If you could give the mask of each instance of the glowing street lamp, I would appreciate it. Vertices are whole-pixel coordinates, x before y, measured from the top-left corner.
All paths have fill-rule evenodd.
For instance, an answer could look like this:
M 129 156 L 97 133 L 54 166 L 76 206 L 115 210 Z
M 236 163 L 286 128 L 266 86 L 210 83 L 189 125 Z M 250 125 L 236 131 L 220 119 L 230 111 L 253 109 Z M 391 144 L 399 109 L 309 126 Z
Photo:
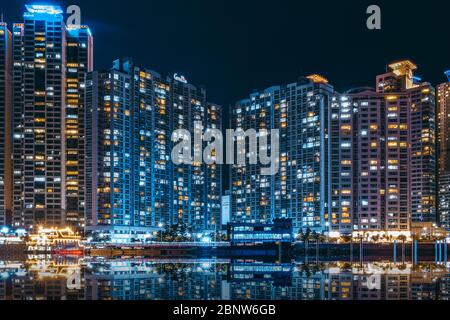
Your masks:
M 209 237 L 203 237 L 202 240 L 203 243 L 211 243 L 212 241 L 213 240 Z
M 160 229 L 160 242 L 163 242 L 162 235 L 162 231 L 163 231 L 162 229 L 164 228 L 165 224 L 160 222 L 158 225 L 158 226 Z

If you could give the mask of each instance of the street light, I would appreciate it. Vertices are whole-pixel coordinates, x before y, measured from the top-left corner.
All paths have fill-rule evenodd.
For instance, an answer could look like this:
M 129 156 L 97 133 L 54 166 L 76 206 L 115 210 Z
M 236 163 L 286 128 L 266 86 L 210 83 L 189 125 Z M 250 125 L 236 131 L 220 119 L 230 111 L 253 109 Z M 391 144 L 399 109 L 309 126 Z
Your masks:
M 205 243 L 211 243 L 212 239 L 210 237 L 206 237 L 206 236 L 202 238 L 202 242 Z
M 165 224 L 160 222 L 158 225 L 158 226 L 160 229 L 160 242 L 163 242 L 162 239 L 163 241 L 162 236 L 162 230 L 163 232 L 162 227 L 163 229 L 165 225 L 163 225 Z

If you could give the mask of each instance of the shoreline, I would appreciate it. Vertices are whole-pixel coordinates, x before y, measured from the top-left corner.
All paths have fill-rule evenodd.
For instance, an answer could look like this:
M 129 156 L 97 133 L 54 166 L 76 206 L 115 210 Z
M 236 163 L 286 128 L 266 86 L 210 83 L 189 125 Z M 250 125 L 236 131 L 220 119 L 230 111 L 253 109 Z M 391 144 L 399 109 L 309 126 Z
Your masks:
M 234 260 L 243 259 L 283 261 L 296 260 L 319 261 L 378 261 L 386 259 L 393 261 L 414 261 L 413 254 L 413 248 L 411 244 L 397 244 L 397 250 L 394 249 L 394 244 L 364 244 L 361 251 L 360 244 L 310 244 L 306 250 L 305 244 L 296 243 L 279 245 L 274 244 L 243 246 L 231 246 L 227 247 L 201 246 L 190 245 L 183 247 L 168 244 L 163 247 L 154 245 L 139 247 L 127 247 L 113 246 L 105 248 L 83 248 L 77 251 L 56 250 L 52 252 L 27 251 L 27 246 L 23 244 L 0 245 L 0 260 L 11 260 L 29 255 L 72 256 L 99 258 L 147 257 L 156 258 L 178 258 L 199 259 L 207 257 L 213 259 L 230 259 Z M 418 245 L 416 261 L 430 261 L 441 262 L 448 261 L 447 251 L 442 247 L 436 251 L 436 245 L 432 243 L 422 243 Z

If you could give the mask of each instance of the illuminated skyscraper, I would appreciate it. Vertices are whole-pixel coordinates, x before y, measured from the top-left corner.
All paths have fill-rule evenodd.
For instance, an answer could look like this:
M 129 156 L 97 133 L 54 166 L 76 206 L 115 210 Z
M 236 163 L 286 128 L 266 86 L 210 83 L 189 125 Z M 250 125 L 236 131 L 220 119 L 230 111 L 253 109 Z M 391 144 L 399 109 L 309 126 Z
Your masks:
M 251 93 L 250 98 L 238 102 L 233 109 L 232 128 L 245 130 L 280 129 L 280 172 L 273 176 L 261 176 L 261 165 L 232 166 L 232 207 L 233 221 L 243 223 L 270 223 L 277 218 L 292 218 L 295 231 L 309 229 L 317 231 L 324 231 L 326 219 L 328 218 L 328 160 L 329 154 L 328 141 L 329 107 L 334 90 L 327 80 L 317 75 L 313 75 L 294 83 L 270 88 L 260 92 Z
M 438 132 L 439 156 L 439 172 L 442 174 L 446 173 L 450 173 L 450 70 L 445 73 L 448 78 L 449 82 L 444 83 L 440 84 L 437 88 L 437 95 L 438 117 Z
M 194 162 L 192 165 L 174 165 L 172 181 L 171 218 L 172 223 L 177 223 L 191 226 L 195 232 L 199 233 L 209 231 L 213 232 L 220 229 L 221 201 L 221 166 Z M 178 129 L 188 130 L 193 136 L 194 133 L 201 134 L 208 129 L 216 129 L 221 130 L 221 107 L 217 105 L 208 103 L 206 97 L 206 90 L 194 86 L 181 77 L 176 76 L 166 78 L 171 91 L 170 101 L 171 125 L 172 132 Z M 194 152 L 203 152 L 203 145 L 194 147 Z M 171 142 L 171 151 L 174 146 Z
M 12 115 L 11 94 L 11 33 L 7 28 L 6 23 L 0 23 L 0 225 L 11 224 L 11 194 L 12 190 L 11 163 L 11 119 Z
M 24 15 L 24 25 L 15 25 L 13 34 L 14 66 L 14 151 L 14 210 L 13 214 L 14 224 L 18 226 L 31 226 L 37 223 L 42 223 L 52 225 L 62 225 L 65 221 L 64 209 L 65 201 L 63 192 L 65 188 L 64 173 L 63 117 L 64 103 L 64 67 L 65 63 L 64 48 L 65 37 L 62 10 L 58 7 L 45 7 L 27 6 L 27 11 Z
M 191 227 L 193 232 L 200 233 L 220 227 L 220 195 L 221 169 L 217 166 L 208 166 L 201 164 L 175 166 L 170 158 L 173 145 L 171 134 L 175 129 L 194 130 L 194 121 L 198 121 L 206 127 L 220 127 L 220 106 L 206 103 L 205 91 L 196 88 L 177 76 L 165 78 L 153 71 L 134 66 L 131 60 L 117 60 L 111 70 L 104 72 L 93 72 L 88 75 L 87 88 L 87 174 L 87 192 L 93 195 L 87 199 L 86 217 L 87 231 L 105 231 L 120 241 L 119 235 L 142 239 L 157 228 L 168 227 L 175 224 L 181 224 Z
M 88 74 L 87 87 L 87 168 L 90 172 L 87 181 L 87 190 L 92 193 L 92 198 L 87 202 L 86 215 L 87 231 L 101 231 L 115 238 L 125 237 L 128 239 L 134 235 L 138 237 L 154 230 L 155 204 L 160 211 L 168 208 L 168 203 L 159 203 L 152 200 L 152 193 L 156 191 L 152 180 L 153 156 L 151 148 L 145 149 L 156 133 L 152 124 L 153 98 L 153 77 L 160 78 L 155 74 L 145 73 L 140 74 L 139 69 L 134 67 L 131 62 L 118 60 L 110 71 L 102 72 L 95 72 Z M 169 173 L 167 169 L 165 181 L 160 182 L 159 193 L 168 188 Z M 147 95 L 147 87 L 151 90 Z
M 199 220 L 200 224 L 199 228 L 203 228 L 204 231 L 216 232 L 220 231 L 222 227 L 221 223 L 222 209 L 222 179 L 223 175 L 222 166 L 216 164 L 208 165 L 204 164 L 202 169 L 206 172 L 204 189 L 206 193 L 206 200 L 205 207 L 206 213 L 203 220 Z M 222 118 L 223 112 L 222 107 L 216 104 L 208 103 L 207 104 L 204 117 L 205 129 L 215 129 L 222 130 Z
M 416 227 L 420 228 L 436 222 L 436 181 L 435 118 L 435 91 L 429 83 L 414 83 L 413 72 L 417 68 L 410 60 L 389 64 L 390 72 L 377 77 L 377 89 L 364 88 L 337 95 L 333 98 L 331 113 L 331 175 L 332 179 L 330 229 L 331 234 L 351 234 L 355 232 L 380 232 L 403 233 L 407 235 Z
M 441 84 L 437 87 L 438 123 L 439 167 L 439 217 L 442 227 L 450 230 L 450 70 L 445 73 L 448 78 L 449 82 Z
M 93 65 L 93 39 L 88 26 L 74 27 L 76 26 L 68 26 L 66 36 L 65 50 L 66 54 L 66 81 L 65 126 L 65 156 L 66 168 L 65 172 L 66 176 L 65 186 L 66 216 L 68 224 L 81 228 L 84 227 L 85 203 L 85 135 L 85 81 L 86 73 L 92 71 Z
M 409 170 L 410 176 L 411 211 L 413 228 L 422 224 L 432 224 L 437 222 L 436 207 L 436 171 L 437 167 L 436 144 L 436 98 L 435 89 L 428 83 L 414 83 L 413 71 L 418 67 L 408 61 L 401 61 L 390 65 L 391 72 L 377 78 L 378 93 L 393 93 L 386 99 L 390 100 L 387 117 L 389 125 L 395 123 L 394 118 L 393 105 L 398 93 L 400 111 L 405 104 L 409 106 L 409 128 L 411 154 Z M 389 142 L 392 137 L 388 135 L 387 140 L 389 157 L 391 151 Z M 389 197 L 389 187 L 386 192 Z
M 445 228 L 446 230 L 450 230 L 450 173 L 446 172 L 448 173 L 440 174 L 439 181 L 439 208 L 438 206 L 439 214 L 439 219 L 441 227 Z
M 84 170 L 84 129 L 83 125 L 84 77 L 86 72 L 92 69 L 92 38 L 87 27 L 66 27 L 63 18 L 63 10 L 57 6 L 27 5 L 23 24 L 15 24 L 13 28 L 13 166 L 14 187 L 13 192 L 13 225 L 29 227 L 37 224 L 82 226 L 84 213 Z

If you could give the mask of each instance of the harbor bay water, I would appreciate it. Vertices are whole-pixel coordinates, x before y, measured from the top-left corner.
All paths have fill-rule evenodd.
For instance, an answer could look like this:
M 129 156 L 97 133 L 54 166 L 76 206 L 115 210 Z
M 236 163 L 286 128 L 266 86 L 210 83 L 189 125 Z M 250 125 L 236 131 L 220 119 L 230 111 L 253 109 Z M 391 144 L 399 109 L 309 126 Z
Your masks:
M 172 259 L 119 259 L 111 260 L 100 258 L 57 258 L 49 256 L 29 256 L 24 261 L 0 261 L 0 300 L 185 300 L 244 300 L 249 301 L 258 300 L 450 300 L 450 264 L 418 263 L 396 263 L 388 261 L 354 263 L 348 262 L 324 262 L 304 263 L 306 261 L 283 263 L 238 260 Z

